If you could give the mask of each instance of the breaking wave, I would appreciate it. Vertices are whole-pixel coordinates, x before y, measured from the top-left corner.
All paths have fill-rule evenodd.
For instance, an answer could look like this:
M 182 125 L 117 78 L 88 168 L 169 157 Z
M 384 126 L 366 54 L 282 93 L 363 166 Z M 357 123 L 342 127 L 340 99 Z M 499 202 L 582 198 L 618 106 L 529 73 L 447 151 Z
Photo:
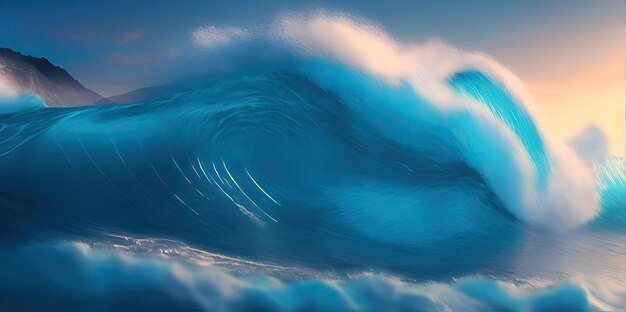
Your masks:
M 114 106 L 26 109 L 0 115 L 0 230 L 6 269 L 0 271 L 5 309 L 58 301 L 93 309 L 83 296 L 112 304 L 104 308 L 160 306 L 224 310 L 245 308 L 394 309 L 440 310 L 463 307 L 516 310 L 567 307 L 574 309 L 610 309 L 623 306 L 624 281 L 618 277 L 625 252 L 616 247 L 625 236 L 623 159 L 599 160 L 592 166 L 582 162 L 568 146 L 549 137 L 517 77 L 484 55 L 463 52 L 438 42 L 416 45 L 397 42 L 376 27 L 344 16 L 322 15 L 282 17 L 256 41 L 240 29 L 234 39 L 221 36 L 219 49 L 242 48 L 230 42 L 244 37 L 248 48 L 260 44 L 273 47 L 271 60 L 206 81 L 198 81 L 148 101 Z M 170 263 L 152 254 L 129 252 L 111 237 L 159 237 L 230 260 L 209 269 L 186 264 L 187 256 Z M 612 287 L 568 281 L 572 275 L 595 276 L 599 274 Z M 533 280 L 542 275 L 554 286 L 537 288 L 498 281 Z M 70 270 L 78 283 L 67 283 L 41 272 L 65 274 Z M 80 245 L 31 245 L 33 240 L 46 242 L 79 241 Z M 80 253 L 73 247 L 99 241 L 97 250 Z M 38 301 L 22 300 L 21 293 L 39 293 Z M 453 278 L 478 275 L 490 277 L 453 282 Z M 204 46 L 217 46 L 205 42 L 215 36 L 202 35 Z M 162 244 L 147 248 L 162 254 Z M 41 289 L 30 289 L 36 280 Z

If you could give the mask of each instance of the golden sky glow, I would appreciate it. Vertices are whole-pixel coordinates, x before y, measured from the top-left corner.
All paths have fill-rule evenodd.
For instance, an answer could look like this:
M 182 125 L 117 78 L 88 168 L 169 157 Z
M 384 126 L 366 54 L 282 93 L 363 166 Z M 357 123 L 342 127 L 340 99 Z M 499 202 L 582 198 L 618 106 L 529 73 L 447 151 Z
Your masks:
M 603 129 L 607 135 L 610 143 L 609 150 L 612 155 L 624 155 L 625 145 L 625 105 L 624 54 L 621 52 L 608 59 L 603 63 L 560 81 L 526 81 L 526 85 L 545 118 L 547 128 L 558 137 L 566 140 L 582 130 L 591 123 L 593 123 Z

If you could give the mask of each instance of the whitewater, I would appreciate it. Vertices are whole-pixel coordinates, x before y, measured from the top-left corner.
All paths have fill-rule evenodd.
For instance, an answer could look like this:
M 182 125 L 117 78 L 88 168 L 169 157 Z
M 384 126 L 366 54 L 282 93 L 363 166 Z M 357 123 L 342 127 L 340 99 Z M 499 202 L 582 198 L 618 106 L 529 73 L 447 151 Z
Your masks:
M 341 14 L 281 15 L 270 25 L 250 29 L 212 26 L 199 29 L 191 35 L 196 45 L 235 64 L 224 71 L 177 86 L 177 90 L 143 102 L 116 105 L 69 108 L 48 108 L 35 94 L 16 94 L 10 84 L 0 76 L 0 310 L 39 309 L 53 306 L 79 310 L 143 309 L 390 310 L 618 310 L 626 308 L 626 171 L 623 157 L 606 155 L 591 159 L 552 136 L 519 78 L 485 54 L 464 52 L 437 40 L 421 44 L 399 42 L 373 23 Z

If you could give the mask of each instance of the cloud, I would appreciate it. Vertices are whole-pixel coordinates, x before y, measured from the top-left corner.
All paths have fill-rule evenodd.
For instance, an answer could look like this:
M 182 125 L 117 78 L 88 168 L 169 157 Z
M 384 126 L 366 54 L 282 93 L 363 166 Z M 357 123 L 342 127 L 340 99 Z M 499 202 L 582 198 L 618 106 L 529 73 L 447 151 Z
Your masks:
M 195 29 L 192 33 L 192 41 L 198 46 L 204 48 L 215 48 L 223 46 L 235 41 L 247 39 L 250 36 L 249 31 L 240 27 L 233 27 L 231 26 L 225 27 L 207 26 Z
M 118 43 L 126 43 L 136 41 L 144 37 L 144 32 L 140 30 L 131 30 L 133 31 L 128 31 L 121 34 L 117 37 L 116 37 L 114 41 Z
M 590 124 L 568 142 L 569 144 L 583 160 L 592 162 L 604 159 L 609 153 L 609 140 L 604 130 L 595 124 Z

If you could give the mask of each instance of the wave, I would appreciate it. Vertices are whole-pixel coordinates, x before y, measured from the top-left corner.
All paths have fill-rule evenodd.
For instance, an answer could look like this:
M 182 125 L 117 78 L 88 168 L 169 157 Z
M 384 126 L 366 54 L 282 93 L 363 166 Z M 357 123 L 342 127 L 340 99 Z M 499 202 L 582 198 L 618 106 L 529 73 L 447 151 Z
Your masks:
M 249 60 L 244 69 L 216 75 L 213 79 L 178 86 L 177 90 L 148 101 L 111 106 L 26 109 L 0 115 L 0 241 L 5 245 L 26 245 L 33 240 L 49 242 L 102 240 L 113 246 L 109 235 L 156 237 L 184 243 L 231 260 L 244 261 L 248 271 L 262 270 L 267 276 L 258 280 L 216 272 L 195 274 L 157 261 L 129 269 L 116 256 L 104 255 L 105 263 L 58 254 L 57 247 L 37 247 L 33 253 L 52 254 L 60 263 L 76 261 L 90 284 L 100 272 L 115 271 L 111 285 L 70 286 L 69 295 L 85 287 L 88 296 L 112 295 L 122 304 L 134 304 L 123 294 L 128 276 L 155 281 L 154 291 L 168 293 L 168 304 L 187 304 L 201 308 L 217 302 L 227 309 L 237 307 L 293 308 L 285 305 L 327 304 L 318 308 L 376 309 L 378 304 L 400 308 L 407 304 L 440 309 L 473 303 L 477 308 L 540 308 L 550 304 L 601 309 L 622 303 L 576 283 L 535 291 L 495 281 L 469 281 L 454 285 L 421 285 L 425 281 L 439 281 L 472 274 L 491 274 L 498 280 L 540 275 L 555 278 L 567 270 L 595 275 L 609 273 L 605 280 L 614 282 L 623 255 L 613 247 L 624 239 L 624 166 L 610 160 L 586 164 L 566 145 L 551 138 L 541 126 L 541 120 L 517 78 L 487 56 L 462 52 L 436 41 L 419 46 L 397 42 L 376 27 L 342 16 L 322 15 L 282 17 L 256 41 L 250 33 L 238 29 L 236 38 L 220 38 L 219 49 L 241 49 L 232 41 L 243 37 L 247 46 L 272 47 L 270 61 Z M 318 272 L 387 272 L 418 284 L 407 285 L 385 277 L 349 282 L 308 281 L 286 284 L 259 268 L 258 263 Z M 185 285 L 183 292 L 160 287 L 169 282 Z M 1 271 L 2 281 L 20 280 L 12 272 Z M 367 294 L 380 292 L 380 301 L 367 302 Z M 242 292 L 233 303 L 226 291 Z M 487 288 L 498 292 L 501 296 L 482 295 Z M 24 248 L 6 261 L 19 261 Z M 294 298 L 301 293 L 313 296 L 309 299 Z M 536 262 L 542 255 L 550 262 Z
M 286 19 L 285 24 L 286 37 L 305 53 L 326 56 L 390 82 L 407 84 L 414 96 L 412 100 L 395 103 L 398 107 L 392 116 L 399 116 L 414 112 L 407 122 L 413 124 L 426 119 L 430 124 L 441 125 L 452 133 L 452 140 L 458 140 L 462 132 L 461 152 L 465 161 L 480 172 L 510 211 L 521 220 L 550 228 L 555 226 L 555 218 L 563 226 L 580 224 L 593 218 L 598 209 L 590 173 L 570 151 L 550 138 L 531 117 L 532 102 L 515 76 L 486 56 L 461 52 L 440 43 L 433 43 L 417 46 L 398 43 L 381 32 L 353 22 L 345 17 L 323 16 Z M 379 100 L 360 87 L 359 95 L 389 115 L 391 104 L 383 98 Z M 320 81 L 328 86 L 346 81 L 327 72 Z M 351 92 L 349 86 L 341 86 L 339 93 Z M 409 134 L 406 144 L 415 144 Z
M 382 275 L 360 275 L 348 280 L 327 279 L 307 279 L 287 282 L 266 276 L 244 276 L 219 270 L 213 267 L 195 267 L 169 261 L 163 261 L 96 250 L 83 243 L 51 245 L 36 244 L 12 250 L 8 255 L 6 249 L 0 250 L 1 258 L 0 275 L 4 277 L 0 282 L 3 298 L 0 308 L 4 310 L 38 310 L 59 307 L 60 301 L 68 310 L 116 310 L 120 309 L 183 310 L 317 310 L 321 311 L 354 310 L 451 311 L 457 310 L 472 311 L 499 310 L 521 311 L 530 310 L 573 310 L 577 311 L 618 310 L 625 305 L 626 289 L 623 285 L 590 279 L 578 278 L 571 281 L 553 284 L 540 281 L 524 284 L 486 279 L 468 278 L 450 283 L 413 283 Z M 51 277 L 47 272 L 68 272 L 63 278 Z M 22 297 L 23 293 L 30 293 L 29 297 Z M 38 261 L 43 255 L 47 261 Z
M 29 109 L 45 107 L 44 101 L 38 95 L 30 93 L 19 94 L 15 90 L 14 86 L 4 77 L 0 73 L 0 114 L 10 113 L 25 109 Z

